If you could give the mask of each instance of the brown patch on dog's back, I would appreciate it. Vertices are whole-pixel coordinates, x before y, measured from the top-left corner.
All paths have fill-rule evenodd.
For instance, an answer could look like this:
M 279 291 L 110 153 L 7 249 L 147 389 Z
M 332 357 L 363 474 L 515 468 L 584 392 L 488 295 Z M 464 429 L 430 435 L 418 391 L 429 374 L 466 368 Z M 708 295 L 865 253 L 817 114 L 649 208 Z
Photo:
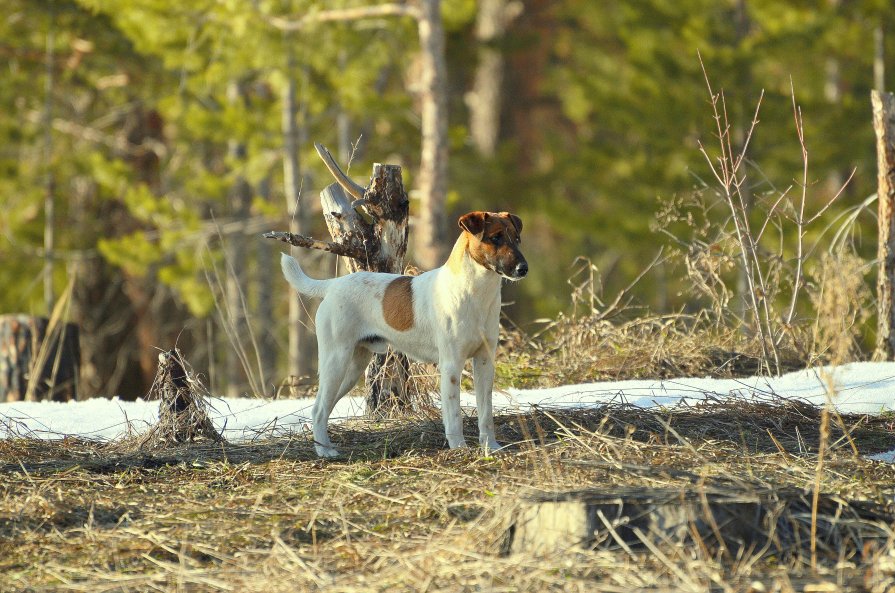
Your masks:
M 414 323 L 412 283 L 412 276 L 401 276 L 389 283 L 385 290 L 382 303 L 384 319 L 388 325 L 399 331 L 406 331 L 413 327 Z

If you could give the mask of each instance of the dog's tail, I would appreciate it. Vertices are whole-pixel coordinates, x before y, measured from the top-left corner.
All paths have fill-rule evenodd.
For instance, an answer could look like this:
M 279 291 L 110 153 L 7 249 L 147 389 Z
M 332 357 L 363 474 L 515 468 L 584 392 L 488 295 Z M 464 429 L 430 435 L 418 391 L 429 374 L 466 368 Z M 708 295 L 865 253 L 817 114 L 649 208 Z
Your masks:
M 313 279 L 306 275 L 295 258 L 283 253 L 281 257 L 281 265 L 283 273 L 288 282 L 300 293 L 307 296 L 315 298 L 323 298 L 327 291 L 327 284 L 329 284 L 329 280 L 321 280 Z

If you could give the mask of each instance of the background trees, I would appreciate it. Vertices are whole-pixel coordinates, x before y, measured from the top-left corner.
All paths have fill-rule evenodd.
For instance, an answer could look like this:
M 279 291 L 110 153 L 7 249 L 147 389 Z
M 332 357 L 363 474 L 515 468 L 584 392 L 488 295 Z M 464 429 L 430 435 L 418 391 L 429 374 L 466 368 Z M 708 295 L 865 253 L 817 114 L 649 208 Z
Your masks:
M 404 165 L 418 240 L 416 260 L 433 266 L 444 228 L 452 229 L 454 216 L 471 208 L 512 209 L 526 218 L 527 249 L 536 254 L 529 280 L 510 289 L 511 315 L 521 323 L 561 309 L 568 298 L 562 287 L 576 255 L 588 256 L 601 268 L 607 292 L 626 285 L 653 257 L 662 239 L 654 227 L 657 198 L 668 200 L 703 189 L 707 172 L 696 142 L 709 143 L 713 127 L 697 50 L 716 87 L 723 87 L 736 138 L 742 141 L 760 92 L 765 91 L 760 127 L 752 141 L 750 191 L 758 199 L 798 178 L 802 159 L 792 120 L 790 79 L 802 109 L 811 164 L 809 200 L 823 205 L 854 167 L 857 172 L 831 217 L 871 195 L 876 177 L 868 93 L 894 55 L 885 33 L 895 11 L 886 1 L 777 3 L 769 0 L 631 0 L 626 2 L 453 0 L 403 5 L 363 18 L 320 21 L 308 28 L 287 25 L 333 9 L 353 9 L 374 3 L 294 0 L 240 2 L 151 0 L 14 0 L 0 21 L 4 83 L 0 88 L 0 193 L 5 207 L 0 222 L 1 311 L 44 312 L 45 204 L 49 193 L 55 206 L 51 285 L 57 296 L 74 275 L 73 318 L 82 325 L 86 392 L 144 395 L 156 367 L 154 349 L 178 340 L 198 368 L 207 368 L 213 388 L 272 393 L 288 372 L 287 294 L 274 266 L 278 247 L 257 239 L 259 231 L 299 224 L 305 234 L 325 234 L 314 197 L 328 179 L 313 156 L 313 140 L 338 148 L 342 163 L 366 172 L 373 160 Z M 443 25 L 447 79 L 437 85 L 427 78 L 418 14 L 437 9 Z M 657 309 L 675 310 L 687 304 L 676 287 L 677 272 L 664 266 L 639 284 L 638 300 Z M 294 337 L 291 374 L 310 374 L 313 345 Z M 420 150 L 423 129 L 444 125 L 446 145 L 429 155 Z M 335 274 L 333 258 L 313 261 L 321 275 Z M 448 116 L 433 125 L 427 118 L 434 100 Z M 302 304 L 294 302 L 291 320 L 310 325 Z

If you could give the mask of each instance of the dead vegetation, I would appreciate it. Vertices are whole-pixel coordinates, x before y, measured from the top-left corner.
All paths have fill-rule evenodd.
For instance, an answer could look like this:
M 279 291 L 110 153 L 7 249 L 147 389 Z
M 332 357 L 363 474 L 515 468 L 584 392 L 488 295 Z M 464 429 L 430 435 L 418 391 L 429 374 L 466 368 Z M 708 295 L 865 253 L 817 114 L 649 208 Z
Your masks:
M 331 426 L 334 444 L 351 456 L 334 461 L 317 460 L 308 435 L 270 431 L 249 441 L 225 442 L 209 426 L 202 387 L 163 363 L 157 383 L 163 420 L 147 434 L 111 444 L 72 438 L 39 441 L 17 426 L 4 427 L 14 438 L 0 439 L 0 591 L 521 591 L 865 592 L 895 593 L 895 465 L 871 461 L 865 455 L 893 449 L 893 417 L 850 415 L 769 394 L 706 399 L 699 405 L 645 408 L 618 403 L 577 410 L 540 407 L 496 418 L 498 440 L 512 446 L 487 458 L 477 449 L 447 450 L 438 411 L 424 398 L 414 402 L 413 417 L 383 416 Z M 719 126 L 720 157 L 704 153 L 718 186 L 671 203 L 660 214 L 660 230 L 672 238 L 693 294 L 693 307 L 675 314 L 651 315 L 631 308 L 631 287 L 605 300 L 596 266 L 584 259 L 570 280 L 573 309 L 529 333 L 514 328 L 501 336 L 497 384 L 529 387 L 614 379 L 696 376 L 732 377 L 788 371 L 823 362 L 843 362 L 860 356 L 861 329 L 871 298 L 863 284 L 867 266 L 847 248 L 848 224 L 841 225 L 823 256 L 805 230 L 823 212 L 806 213 L 808 182 L 804 175 L 792 200 L 786 191 L 745 197 L 745 146 L 732 148 L 728 125 Z M 511 545 L 520 509 L 533 500 L 559 500 L 571 491 L 594 497 L 662 498 L 666 503 L 734 500 L 759 514 L 749 538 L 728 539 L 732 521 L 709 520 L 708 532 L 693 519 L 679 537 L 640 537 L 637 521 L 598 526 L 586 543 L 534 553 Z M 787 224 L 798 236 L 797 254 L 765 251 L 764 231 L 784 237 Z M 414 365 L 409 369 L 424 394 L 437 390 L 430 367 Z M 726 121 L 722 95 L 710 92 L 716 121 Z M 749 229 L 752 197 L 768 223 Z M 475 417 L 464 419 L 468 442 L 474 443 Z M 797 132 L 805 155 L 800 113 L 794 104 Z M 725 221 L 712 220 L 719 203 L 729 215 Z M 670 231 L 685 224 L 686 240 Z M 733 546 L 731 541 L 755 541 L 761 544 Z
M 124 449 L 155 450 L 167 448 L 177 444 L 206 439 L 216 443 L 223 442 L 223 438 L 214 426 L 207 412 L 209 394 L 178 349 L 159 353 L 159 363 L 157 373 L 147 399 L 159 401 L 159 421 L 146 432 L 132 439 L 124 439 L 118 446 Z
M 312 590 L 373 591 L 574 590 L 781 591 L 892 590 L 893 568 L 891 527 L 894 467 L 859 456 L 891 447 L 891 419 L 851 415 L 832 422 L 822 477 L 823 493 L 846 504 L 819 506 L 820 541 L 846 524 L 844 509 L 871 504 L 882 519 L 849 524 L 849 546 L 820 545 L 814 571 L 805 547 L 794 545 L 787 556 L 751 548 L 731 556 L 666 540 L 639 546 L 609 544 L 592 549 L 574 548 L 542 557 L 524 553 L 505 554 L 506 537 L 521 499 L 534 493 L 595 488 L 634 492 L 657 488 L 693 492 L 794 491 L 809 501 L 816 468 L 821 412 L 806 403 L 771 401 L 711 401 L 696 407 L 668 410 L 611 405 L 589 410 L 542 409 L 497 418 L 498 438 L 515 445 L 498 455 L 483 458 L 478 450 L 445 450 L 438 417 L 347 423 L 334 430 L 334 442 L 353 456 L 333 463 L 316 460 L 308 437 L 297 434 L 272 436 L 249 443 L 184 443 L 161 450 L 124 452 L 109 444 L 72 439 L 50 441 L 23 438 L 0 440 L 0 590 L 119 591 L 277 591 Z M 474 417 L 465 423 L 469 437 L 475 434 Z

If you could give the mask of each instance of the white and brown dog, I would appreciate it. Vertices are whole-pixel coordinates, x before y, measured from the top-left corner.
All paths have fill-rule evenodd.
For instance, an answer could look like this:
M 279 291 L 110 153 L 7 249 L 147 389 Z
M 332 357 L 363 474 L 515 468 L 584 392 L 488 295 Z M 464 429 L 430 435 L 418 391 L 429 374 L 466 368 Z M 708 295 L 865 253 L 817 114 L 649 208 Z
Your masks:
M 528 273 L 528 265 L 519 248 L 522 223 L 518 216 L 507 213 L 470 212 L 458 220 L 462 231 L 445 265 L 415 277 L 381 273 L 361 272 L 326 280 L 316 280 L 307 276 L 293 257 L 283 254 L 281 264 L 286 279 L 300 294 L 323 299 L 315 316 L 319 355 L 319 388 L 313 411 L 313 433 L 317 454 L 322 457 L 338 456 L 327 433 L 328 419 L 337 401 L 355 386 L 373 353 L 383 353 L 388 345 L 416 360 L 438 364 L 440 373 L 442 414 L 448 444 L 452 448 L 465 446 L 460 408 L 460 378 L 466 360 L 472 358 L 477 407 L 480 444 L 489 451 L 501 448 L 495 437 L 492 407 L 492 392 L 501 303 L 501 279 L 519 280 Z

